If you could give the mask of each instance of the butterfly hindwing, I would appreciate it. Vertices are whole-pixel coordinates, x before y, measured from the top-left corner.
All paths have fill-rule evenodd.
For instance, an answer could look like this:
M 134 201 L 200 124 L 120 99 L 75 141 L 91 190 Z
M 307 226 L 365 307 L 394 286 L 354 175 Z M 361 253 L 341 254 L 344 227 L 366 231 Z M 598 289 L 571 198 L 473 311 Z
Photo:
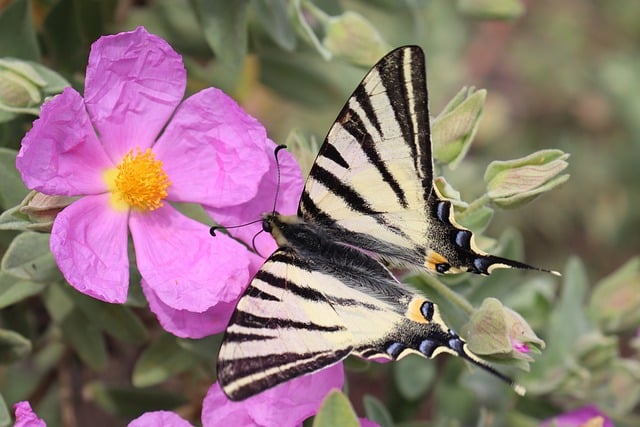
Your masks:
M 361 251 L 327 240 L 320 229 L 306 224 L 291 222 L 275 214 L 267 219 L 286 236 L 286 243 L 269 258 L 258 272 L 240 300 L 228 326 L 218 358 L 218 378 L 225 393 L 233 400 L 240 400 L 293 378 L 331 366 L 353 353 L 364 358 L 385 358 L 395 360 L 411 353 L 434 357 L 443 351 L 464 357 L 478 363 L 466 350 L 464 342 L 448 328 L 441 318 L 436 305 L 401 285 L 386 267 Z M 308 245 L 310 236 L 318 239 L 318 244 Z
M 318 370 L 341 360 L 351 352 L 349 331 L 332 309 L 322 293 L 306 284 L 311 271 L 309 265 L 288 248 L 276 250 L 265 263 L 253 279 L 238 303 L 227 328 L 218 358 L 218 378 L 226 394 L 234 400 L 239 400 L 300 375 Z

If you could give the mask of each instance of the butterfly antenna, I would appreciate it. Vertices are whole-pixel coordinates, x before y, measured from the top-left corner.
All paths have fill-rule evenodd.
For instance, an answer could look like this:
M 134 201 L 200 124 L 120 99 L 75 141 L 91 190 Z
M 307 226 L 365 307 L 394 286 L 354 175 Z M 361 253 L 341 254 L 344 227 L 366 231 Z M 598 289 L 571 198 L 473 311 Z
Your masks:
M 277 175 L 276 188 L 273 206 L 272 213 L 276 213 L 276 208 L 280 189 L 281 177 L 281 172 L 280 165 L 278 157 L 278 153 L 283 149 L 287 149 L 286 145 L 278 145 L 274 151 L 275 162 L 277 171 Z
M 259 219 L 245 223 L 237 225 L 229 226 L 212 226 L 209 231 L 212 236 L 216 236 L 215 232 L 218 230 L 224 229 L 228 229 L 239 228 L 243 227 L 257 223 L 262 222 L 262 219 Z

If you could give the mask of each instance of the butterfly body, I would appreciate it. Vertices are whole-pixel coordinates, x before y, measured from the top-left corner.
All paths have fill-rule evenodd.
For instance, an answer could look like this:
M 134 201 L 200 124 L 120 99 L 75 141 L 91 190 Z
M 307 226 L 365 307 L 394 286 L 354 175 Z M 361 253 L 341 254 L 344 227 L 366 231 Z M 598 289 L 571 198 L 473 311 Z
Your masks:
M 314 372 L 339 362 L 351 354 L 366 358 L 398 359 L 412 352 L 430 358 L 444 352 L 461 357 L 512 383 L 505 377 L 468 350 L 465 342 L 446 325 L 434 303 L 399 282 L 388 267 L 408 268 L 433 273 L 469 272 L 488 275 L 495 268 L 535 268 L 525 264 L 481 252 L 474 244 L 472 233 L 455 222 L 451 203 L 442 197 L 434 186 L 424 56 L 420 47 L 409 46 L 394 50 L 373 67 L 352 95 L 331 128 L 306 181 L 296 216 L 284 216 L 274 212 L 263 214 L 263 228 L 273 236 L 279 247 L 266 261 L 254 277 L 238 303 L 225 334 L 218 358 L 218 377 L 223 390 L 232 400 L 240 400 L 303 374 Z

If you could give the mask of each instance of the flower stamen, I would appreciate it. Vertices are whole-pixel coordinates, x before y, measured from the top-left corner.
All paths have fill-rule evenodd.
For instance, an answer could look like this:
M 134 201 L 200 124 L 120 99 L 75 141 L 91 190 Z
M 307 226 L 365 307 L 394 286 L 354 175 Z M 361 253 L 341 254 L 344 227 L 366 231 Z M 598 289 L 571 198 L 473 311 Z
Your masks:
M 142 152 L 137 147 L 126 154 L 116 168 L 107 171 L 105 178 L 112 193 L 112 200 L 115 206 L 123 206 L 123 203 L 132 208 L 144 211 L 152 211 L 164 205 L 162 201 L 169 195 L 166 190 L 171 184 L 166 173 L 162 167 L 162 162 L 156 159 L 153 153 L 149 148 Z

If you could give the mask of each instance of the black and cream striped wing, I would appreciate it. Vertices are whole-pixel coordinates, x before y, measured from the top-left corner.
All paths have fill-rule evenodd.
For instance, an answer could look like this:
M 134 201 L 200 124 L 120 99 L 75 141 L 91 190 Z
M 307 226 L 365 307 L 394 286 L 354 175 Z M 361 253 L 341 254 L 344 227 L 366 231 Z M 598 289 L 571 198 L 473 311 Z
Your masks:
M 299 214 L 307 221 L 326 226 L 338 241 L 354 240 L 349 243 L 395 258 L 400 254 L 421 251 L 430 224 L 426 204 L 432 190 L 432 166 L 424 55 L 418 46 L 398 48 L 385 56 L 367 75 L 351 96 L 331 128 L 311 170 L 300 201 Z
M 293 251 L 283 248 L 277 250 L 264 264 L 253 279 L 238 303 L 226 330 L 217 363 L 218 379 L 225 394 L 233 400 L 240 400 L 306 373 L 313 372 L 338 362 L 352 352 L 351 335 L 347 327 L 332 308 L 323 293 L 307 285 L 316 283 L 318 278 L 313 276 L 308 262 L 297 257 Z M 329 276 L 327 285 L 335 284 L 336 279 Z
M 435 304 L 403 287 L 382 264 L 362 253 L 348 253 L 356 249 L 334 247 L 339 256 L 306 260 L 289 247 L 282 247 L 271 256 L 256 275 L 238 303 L 225 334 L 218 358 L 218 379 L 225 394 L 232 400 L 241 400 L 293 378 L 326 368 L 353 354 L 366 358 L 384 358 L 396 360 L 410 353 L 415 353 L 430 358 L 444 352 L 460 356 L 498 375 L 495 371 L 466 349 L 466 344 L 444 324 Z
M 534 268 L 526 264 L 486 254 L 475 246 L 472 233 L 455 222 L 451 203 L 440 196 L 434 186 L 424 53 L 417 45 L 395 49 L 378 62 L 366 76 L 349 99 L 330 130 L 310 172 L 300 201 L 298 215 L 308 222 L 320 225 L 334 240 L 359 247 L 394 265 L 444 273 L 467 271 L 475 273 L 489 274 L 493 268 Z

